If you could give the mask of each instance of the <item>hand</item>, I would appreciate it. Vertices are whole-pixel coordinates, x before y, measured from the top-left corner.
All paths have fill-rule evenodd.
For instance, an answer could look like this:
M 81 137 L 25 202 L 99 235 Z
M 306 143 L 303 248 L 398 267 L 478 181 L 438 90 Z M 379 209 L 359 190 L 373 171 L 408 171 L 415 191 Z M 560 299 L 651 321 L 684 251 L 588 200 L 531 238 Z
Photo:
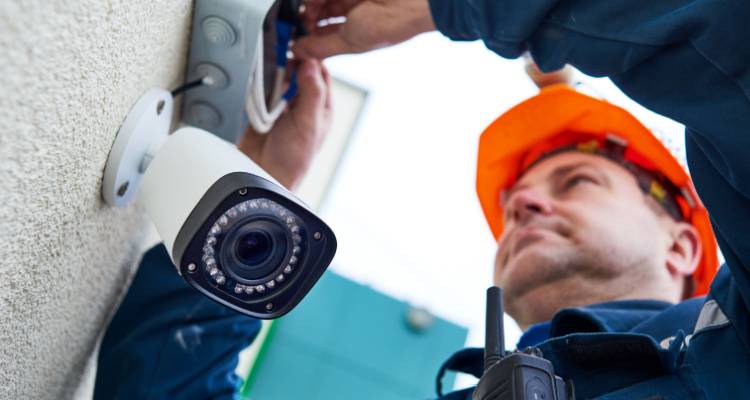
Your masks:
M 524 54 L 525 66 L 525 71 L 539 89 L 556 84 L 564 84 L 570 86 L 574 85 L 574 70 L 570 65 L 566 65 L 561 69 L 545 73 L 541 71 L 528 53 Z
M 291 190 L 295 188 L 304 176 L 330 128 L 332 112 L 330 93 L 330 77 L 327 70 L 320 61 L 312 59 L 302 61 L 297 71 L 298 93 L 268 133 L 262 136 L 249 127 L 237 147 L 283 185 Z
M 292 50 L 297 58 L 314 58 L 321 59 L 335 55 L 347 53 L 359 53 L 396 44 L 407 40 L 420 33 L 436 30 L 430 11 L 428 0 L 306 0 L 305 5 L 304 23 L 310 34 L 293 45 Z M 318 22 L 345 16 L 346 20 L 342 23 L 318 26 Z

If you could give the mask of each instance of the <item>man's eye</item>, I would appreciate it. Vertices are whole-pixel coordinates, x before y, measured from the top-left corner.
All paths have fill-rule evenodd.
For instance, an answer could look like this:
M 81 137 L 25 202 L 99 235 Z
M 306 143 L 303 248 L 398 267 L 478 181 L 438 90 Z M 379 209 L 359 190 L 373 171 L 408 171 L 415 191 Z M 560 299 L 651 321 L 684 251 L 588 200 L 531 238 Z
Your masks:
M 596 184 L 596 181 L 592 178 L 588 176 L 584 175 L 575 175 L 564 182 L 563 189 L 566 190 L 571 189 L 581 184 Z

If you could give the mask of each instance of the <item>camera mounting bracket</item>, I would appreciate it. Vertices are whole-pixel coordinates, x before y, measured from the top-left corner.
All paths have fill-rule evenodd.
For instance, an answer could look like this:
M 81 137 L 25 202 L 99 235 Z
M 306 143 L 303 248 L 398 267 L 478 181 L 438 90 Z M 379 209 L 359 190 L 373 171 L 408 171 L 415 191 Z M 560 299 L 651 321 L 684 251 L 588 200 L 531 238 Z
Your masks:
M 102 195 L 106 203 L 112 206 L 123 207 L 130 203 L 135 197 L 143 175 L 150 161 L 155 153 L 168 136 L 172 118 L 173 106 L 173 99 L 170 92 L 162 89 L 154 88 L 145 92 L 136 102 L 130 110 L 118 131 L 108 157 L 104 172 L 102 187 Z

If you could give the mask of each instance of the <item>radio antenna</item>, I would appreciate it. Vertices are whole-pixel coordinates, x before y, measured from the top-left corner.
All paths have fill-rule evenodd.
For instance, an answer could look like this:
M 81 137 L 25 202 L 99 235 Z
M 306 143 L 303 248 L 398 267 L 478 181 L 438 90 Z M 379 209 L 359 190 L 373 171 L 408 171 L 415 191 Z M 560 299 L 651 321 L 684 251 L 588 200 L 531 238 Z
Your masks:
M 500 361 L 505 355 L 504 346 L 504 331 L 503 314 L 502 289 L 496 286 L 493 286 L 487 289 L 486 326 L 484 360 L 484 371 L 486 371 L 496 363 Z

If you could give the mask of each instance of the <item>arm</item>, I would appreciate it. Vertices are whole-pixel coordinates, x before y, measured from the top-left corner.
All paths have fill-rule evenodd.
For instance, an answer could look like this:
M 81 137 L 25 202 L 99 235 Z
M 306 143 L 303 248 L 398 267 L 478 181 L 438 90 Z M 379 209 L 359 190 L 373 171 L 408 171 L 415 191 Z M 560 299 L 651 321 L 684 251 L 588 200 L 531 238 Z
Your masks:
M 740 194 L 750 198 L 750 167 L 743 160 L 750 143 L 750 137 L 732 133 L 747 130 L 750 106 L 750 47 L 746 43 L 750 30 L 746 22 L 750 17 L 750 3 L 743 0 L 714 1 L 708 0 L 674 0 L 655 2 L 650 1 L 616 0 L 604 2 L 593 0 L 558 1 L 546 0 L 530 2 L 521 0 L 493 1 L 477 1 L 431 0 L 431 9 L 438 29 L 449 37 L 463 40 L 482 39 L 490 49 L 505 57 L 515 58 L 528 49 L 541 70 L 552 71 L 570 63 L 589 75 L 608 76 L 625 92 L 643 105 L 687 125 L 689 138 L 709 155 L 718 171 Z
M 127 294 L 110 324 L 102 341 L 95 385 L 95 399 L 236 399 L 241 380 L 234 372 L 238 362 L 238 353 L 252 342 L 260 328 L 260 322 L 216 303 L 192 288 L 179 277 L 163 245 L 159 245 L 145 254 Z M 240 149 L 287 187 L 294 188 L 306 172 L 330 125 L 329 77 L 325 69 L 319 61 L 306 61 L 298 71 L 299 94 L 267 135 L 258 135 L 250 129 L 240 142 Z
M 343 53 L 360 52 L 405 40 L 400 34 L 407 33 L 408 37 L 431 29 L 430 24 L 414 23 L 429 13 L 439 31 L 454 40 L 481 40 L 493 51 L 504 57 L 514 58 L 529 50 L 541 70 L 552 71 L 570 63 L 589 75 L 607 76 L 627 94 L 643 105 L 685 125 L 689 166 L 699 194 L 711 215 L 718 241 L 734 279 L 732 301 L 737 303 L 737 320 L 750 317 L 750 229 L 750 47 L 750 2 L 742 0 L 429 0 L 348 0 L 307 0 L 311 5 L 308 17 L 308 23 L 338 16 L 347 16 L 340 25 L 312 29 L 312 35 L 299 41 L 293 50 L 300 57 L 325 57 Z M 423 14 L 410 16 L 406 11 Z M 419 4 L 429 5 L 429 12 Z M 750 323 L 743 327 L 750 332 Z
M 287 188 L 293 191 L 305 175 L 331 126 L 332 106 L 330 91 L 330 77 L 324 65 L 319 60 L 306 60 L 300 64 L 297 70 L 298 93 L 291 102 L 288 108 L 275 123 L 270 132 L 264 135 L 257 134 L 250 127 L 238 144 L 238 148 Z
M 554 71 L 569 63 L 592 76 L 608 76 L 624 91 L 645 106 L 685 124 L 705 152 L 711 153 L 715 166 L 734 188 L 746 197 L 750 197 L 750 168 L 735 164 L 731 160 L 742 160 L 748 145 L 738 146 L 739 135 L 728 134 L 747 126 L 747 111 L 750 106 L 750 47 L 746 42 L 750 34 L 750 3 L 744 0 L 669 0 L 656 2 L 648 0 L 567 0 L 307 0 L 306 23 L 312 34 L 300 40 L 292 49 L 301 58 L 323 58 L 344 53 L 363 52 L 402 41 L 435 28 L 453 40 L 482 40 L 492 50 L 504 57 L 514 58 L 529 50 L 542 71 Z M 345 16 L 345 22 L 319 27 L 315 23 Z
M 102 341 L 95 384 L 94 399 L 234 399 L 242 380 L 234 373 L 238 360 L 238 353 L 250 344 L 260 329 L 260 322 L 219 305 L 190 287 L 178 276 L 163 245 L 158 245 L 145 254 L 129 290 L 108 328 Z

